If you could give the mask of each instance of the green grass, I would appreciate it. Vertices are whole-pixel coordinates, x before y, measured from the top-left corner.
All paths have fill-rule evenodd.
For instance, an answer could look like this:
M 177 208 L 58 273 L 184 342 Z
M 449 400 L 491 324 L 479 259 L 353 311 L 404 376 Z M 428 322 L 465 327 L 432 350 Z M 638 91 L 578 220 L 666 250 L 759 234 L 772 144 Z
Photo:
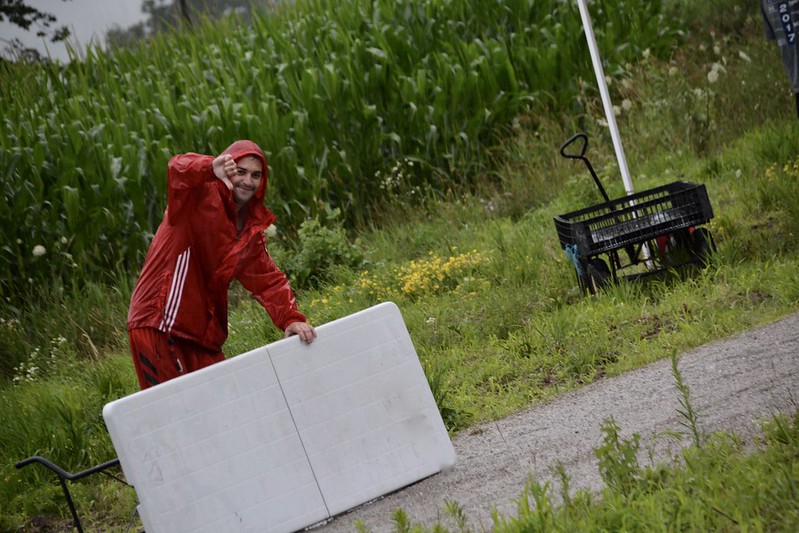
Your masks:
M 654 465 L 640 466 L 634 456 L 638 448 L 636 434 L 630 439 L 619 439 L 617 425 L 611 420 L 603 424 L 604 443 L 596 449 L 606 486 L 600 495 L 582 491 L 566 497 L 560 506 L 548 483 L 542 485 L 531 479 L 519 500 L 517 517 L 495 517 L 495 531 L 507 532 L 534 531 L 673 531 L 686 529 L 696 531 L 794 531 L 799 525 L 798 483 L 799 477 L 799 417 L 779 416 L 769 423 L 763 439 L 752 449 L 729 434 L 710 434 L 702 448 L 685 448 L 678 459 L 679 466 Z
M 621 437 L 622 429 L 612 417 L 599 424 L 603 437 L 594 450 L 604 488 L 598 493 L 583 489 L 571 492 L 571 480 L 565 467 L 559 463 L 553 470 L 558 483 L 540 482 L 531 476 L 516 501 L 517 511 L 504 516 L 494 511 L 491 530 L 504 533 L 527 532 L 618 531 L 795 531 L 799 523 L 799 415 L 778 414 L 762 423 L 763 435 L 747 446 L 733 434 L 724 432 L 704 434 L 697 428 L 688 390 L 677 368 L 677 355 L 672 358 L 674 378 L 678 385 L 682 417 L 687 435 L 695 444 L 678 450 L 668 459 L 641 465 L 641 435 L 635 433 L 628 438 Z M 403 509 L 397 509 L 390 518 L 396 532 L 454 531 L 461 532 L 484 531 L 485 527 L 471 524 L 457 501 L 449 500 L 442 510 L 442 519 L 432 527 L 413 523 Z M 356 531 L 369 531 L 362 523 L 356 520 Z M 674 434 L 658 437 L 672 439 Z
M 609 137 L 590 77 L 566 111 L 519 114 L 509 127 L 509 135 L 494 155 L 498 168 L 477 176 L 472 187 L 431 190 L 406 178 L 410 166 L 387 166 L 388 184 L 406 187 L 381 193 L 380 215 L 357 229 L 357 252 L 365 261 L 357 266 L 335 265 L 322 277 L 298 291 L 300 306 L 319 325 L 390 298 L 399 305 L 445 421 L 453 434 L 479 422 L 502 417 L 591 382 L 775 320 L 799 309 L 799 251 L 796 240 L 799 208 L 796 143 L 799 125 L 776 47 L 762 39 L 757 11 L 743 11 L 745 1 L 725 0 L 726 16 L 691 17 L 685 45 L 666 58 L 642 53 L 613 71 L 612 96 L 622 109 L 618 121 L 637 191 L 682 178 L 706 184 L 716 216 L 708 226 L 719 248 L 707 270 L 686 275 L 613 286 L 593 297 L 579 292 L 572 267 L 557 242 L 552 216 L 601 201 L 584 167 L 558 157 L 559 145 L 577 130 L 590 134 L 589 157 L 613 197 L 623 192 Z M 68 521 L 59 486 L 38 467 L 14 470 L 13 462 L 38 453 L 75 472 L 115 456 L 100 415 L 103 404 L 137 390 L 123 326 L 135 267 L 121 265 L 110 281 L 78 284 L 73 289 L 56 279 L 27 284 L 28 305 L 7 301 L 0 311 L 0 350 L 5 378 L 0 385 L 0 531 Z M 517 517 L 502 517 L 497 530 L 651 529 L 792 530 L 796 525 L 796 420 L 775 420 L 775 427 L 752 454 L 728 435 L 708 438 L 701 448 L 684 450 L 684 467 L 647 469 L 617 461 L 624 491 L 609 487 L 601 496 L 583 493 L 559 509 L 545 489 L 532 481 L 525 494 L 537 505 L 521 506 Z M 109 524 L 127 524 L 136 502 L 131 489 L 99 476 L 73 485 L 77 505 L 88 528 L 103 529 Z M 239 289 L 233 288 L 230 336 L 224 350 L 231 357 L 280 337 L 262 310 Z M 272 241 L 278 264 L 291 264 L 296 250 L 284 227 Z M 613 425 L 607 425 L 604 453 L 617 457 L 635 443 L 613 440 Z M 712 84 L 707 76 L 717 62 L 726 68 Z M 304 249 L 325 253 L 312 238 Z M 315 264 L 309 251 L 299 266 Z M 732 467 L 714 470 L 722 459 Z M 334 217 L 321 218 L 335 228 Z

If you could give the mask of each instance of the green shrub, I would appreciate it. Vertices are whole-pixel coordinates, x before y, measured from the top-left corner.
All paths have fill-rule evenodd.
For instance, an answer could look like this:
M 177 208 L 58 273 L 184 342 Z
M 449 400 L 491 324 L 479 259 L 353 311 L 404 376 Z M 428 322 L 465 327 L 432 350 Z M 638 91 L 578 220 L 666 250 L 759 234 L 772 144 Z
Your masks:
M 327 211 L 326 222 L 321 221 L 319 216 L 306 220 L 300 225 L 294 249 L 286 250 L 277 245 L 273 251 L 277 258 L 279 266 L 288 276 L 294 286 L 300 289 L 318 287 L 329 279 L 332 271 L 336 268 L 358 269 L 363 261 L 363 255 L 359 248 L 359 241 L 350 242 L 338 209 Z

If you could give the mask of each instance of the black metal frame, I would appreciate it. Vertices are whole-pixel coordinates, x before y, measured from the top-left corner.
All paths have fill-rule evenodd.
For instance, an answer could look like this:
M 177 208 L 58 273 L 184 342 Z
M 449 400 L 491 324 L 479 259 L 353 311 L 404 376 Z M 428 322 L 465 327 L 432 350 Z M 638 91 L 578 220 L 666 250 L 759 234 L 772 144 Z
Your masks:
M 76 510 L 75 506 L 68 489 L 66 481 L 76 481 L 86 477 L 106 470 L 120 464 L 119 459 L 117 458 L 77 473 L 70 473 L 46 459 L 40 456 L 32 456 L 16 463 L 16 468 L 20 469 L 34 463 L 39 463 L 54 472 L 58 477 L 63 490 L 72 515 L 75 527 L 79 533 L 83 533 L 83 529 Z M 121 482 L 123 481 L 106 473 L 109 476 Z
M 610 199 L 586 155 L 588 138 L 583 132 L 574 135 L 561 146 L 560 153 L 565 158 L 584 161 L 605 202 L 553 217 L 561 246 L 574 264 L 580 286 L 595 292 L 592 281 L 604 282 L 617 279 L 617 270 L 646 262 L 648 271 L 631 274 L 625 277 L 634 279 L 691 263 L 702 263 L 708 258 L 699 252 L 714 248 L 711 235 L 703 229 L 697 238 L 693 238 L 696 227 L 709 221 L 714 215 L 705 186 L 687 181 L 678 181 L 615 199 Z M 671 257 L 659 258 L 651 252 L 657 248 L 656 238 L 672 237 L 675 243 L 688 252 L 688 260 L 676 265 Z M 607 254 L 610 268 L 599 258 L 600 254 Z M 629 261 L 623 262 L 619 253 L 623 248 Z M 710 242 L 695 242 L 700 238 Z M 660 263 L 660 268 L 652 267 Z
M 713 216 L 705 185 L 684 181 L 677 181 L 669 184 L 555 217 L 555 225 L 562 245 L 577 245 L 579 256 L 586 258 L 651 240 L 659 236 L 708 222 Z

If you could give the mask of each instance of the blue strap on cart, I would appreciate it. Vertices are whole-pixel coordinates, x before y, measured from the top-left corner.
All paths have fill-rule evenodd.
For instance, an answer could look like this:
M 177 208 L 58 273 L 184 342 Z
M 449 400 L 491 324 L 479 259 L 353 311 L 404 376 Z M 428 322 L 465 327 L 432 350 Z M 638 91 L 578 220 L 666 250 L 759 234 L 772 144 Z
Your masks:
M 580 264 L 578 252 L 578 247 L 576 244 L 572 245 L 564 245 L 564 250 L 568 258 L 573 265 L 579 277 L 583 274 Z

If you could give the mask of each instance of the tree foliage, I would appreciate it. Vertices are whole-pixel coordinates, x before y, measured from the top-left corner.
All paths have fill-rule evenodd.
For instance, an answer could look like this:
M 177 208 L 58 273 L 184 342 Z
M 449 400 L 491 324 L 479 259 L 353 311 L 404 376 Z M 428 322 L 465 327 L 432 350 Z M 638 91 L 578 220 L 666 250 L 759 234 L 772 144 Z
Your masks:
M 234 12 L 247 19 L 253 4 L 250 0 L 143 0 L 141 10 L 148 17 L 143 21 L 126 28 L 114 27 L 106 32 L 106 41 L 112 47 L 131 46 L 142 40 L 169 30 L 184 24 L 192 25 L 198 17 L 220 17 Z M 275 0 L 269 0 L 260 3 L 269 7 L 275 5 Z
M 33 26 L 38 27 L 36 34 L 40 37 L 45 37 L 50 36 L 51 41 L 55 42 L 64 40 L 69 36 L 70 32 L 66 26 L 52 27 L 57 21 L 56 17 L 50 13 L 43 12 L 26 4 L 26 0 L 0 0 L 0 22 L 7 21 L 23 29 L 28 30 Z
M 54 26 L 57 20 L 53 14 L 41 11 L 28 5 L 25 0 L 0 0 L 0 22 L 6 21 L 27 31 L 32 27 L 36 28 L 36 35 L 43 38 L 49 37 L 51 42 L 65 41 L 70 35 L 69 29 L 65 26 Z M 5 44 L 2 53 L 2 59 L 10 58 L 14 61 L 30 63 L 39 63 L 46 60 L 36 49 L 27 47 L 18 39 L 7 40 L 0 39 Z

